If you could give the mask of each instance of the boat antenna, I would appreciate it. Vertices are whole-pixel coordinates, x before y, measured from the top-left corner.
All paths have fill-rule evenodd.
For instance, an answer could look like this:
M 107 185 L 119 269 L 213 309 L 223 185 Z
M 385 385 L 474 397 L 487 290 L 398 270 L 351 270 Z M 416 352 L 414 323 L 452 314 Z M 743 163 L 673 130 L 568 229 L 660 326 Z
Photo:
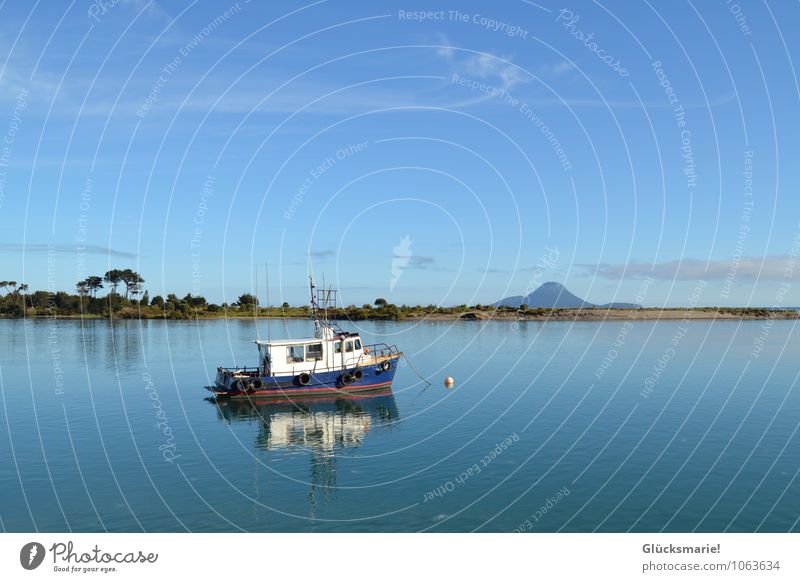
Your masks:
M 256 330 L 256 342 L 260 341 L 259 334 L 258 309 L 259 311 L 258 300 L 259 302 L 258 283 L 258 269 L 256 264 L 255 271 L 255 296 L 254 311 L 254 315 Z
M 270 324 L 270 319 L 269 311 L 271 308 L 269 294 L 269 280 L 268 261 L 265 265 L 266 287 L 266 296 L 268 313 L 267 316 L 267 338 L 268 342 L 271 341 Z
M 323 315 L 326 322 L 328 321 L 328 299 L 327 292 L 325 284 L 325 274 L 323 270 L 322 279 L 323 301 Z

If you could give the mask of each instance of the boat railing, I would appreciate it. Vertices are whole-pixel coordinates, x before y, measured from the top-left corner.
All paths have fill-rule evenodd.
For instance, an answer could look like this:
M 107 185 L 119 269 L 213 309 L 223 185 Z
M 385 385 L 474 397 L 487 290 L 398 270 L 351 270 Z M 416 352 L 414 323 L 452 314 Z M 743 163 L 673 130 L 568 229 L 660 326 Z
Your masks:
M 395 344 L 390 345 L 385 343 L 377 343 L 375 344 L 371 344 L 365 345 L 365 354 L 376 357 L 381 357 L 400 354 Z

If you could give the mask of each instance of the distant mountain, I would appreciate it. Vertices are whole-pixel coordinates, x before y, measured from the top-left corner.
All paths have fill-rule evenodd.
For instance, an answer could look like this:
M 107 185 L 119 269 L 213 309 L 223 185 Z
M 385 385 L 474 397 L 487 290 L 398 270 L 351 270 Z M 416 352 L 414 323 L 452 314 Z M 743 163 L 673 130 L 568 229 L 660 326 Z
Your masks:
M 545 307 L 546 308 L 563 308 L 592 307 L 593 305 L 581 299 L 570 292 L 560 283 L 552 282 L 546 282 L 526 296 L 514 296 L 505 298 L 495 304 L 495 306 L 503 306 L 518 307 L 523 304 L 531 308 Z
M 573 308 L 588 307 L 615 308 L 641 308 L 639 304 L 616 302 L 600 305 L 594 305 L 576 296 L 567 290 L 562 284 L 555 282 L 546 282 L 529 294 L 525 296 L 520 295 L 507 297 L 495 303 L 494 306 L 518 307 L 523 304 L 531 308 Z

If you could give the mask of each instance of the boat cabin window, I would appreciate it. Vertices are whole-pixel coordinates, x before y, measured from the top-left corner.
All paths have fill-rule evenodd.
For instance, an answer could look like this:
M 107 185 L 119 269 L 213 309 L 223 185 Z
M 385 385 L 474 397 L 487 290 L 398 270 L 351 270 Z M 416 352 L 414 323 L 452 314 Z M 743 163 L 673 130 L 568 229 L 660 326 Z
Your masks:
M 334 343 L 334 349 L 335 353 L 341 353 L 342 351 L 342 342 L 340 341 L 338 341 Z
M 287 363 L 296 363 L 304 361 L 304 345 L 292 345 L 287 347 Z
M 322 349 L 322 343 L 312 344 L 306 346 L 306 360 L 311 361 L 317 360 L 321 360 L 323 356 Z
M 355 342 L 355 349 L 357 350 L 359 350 L 363 347 L 362 346 L 360 339 L 356 339 Z
M 351 341 L 347 341 L 345 345 L 346 345 L 346 352 L 352 352 L 353 350 L 353 342 Z

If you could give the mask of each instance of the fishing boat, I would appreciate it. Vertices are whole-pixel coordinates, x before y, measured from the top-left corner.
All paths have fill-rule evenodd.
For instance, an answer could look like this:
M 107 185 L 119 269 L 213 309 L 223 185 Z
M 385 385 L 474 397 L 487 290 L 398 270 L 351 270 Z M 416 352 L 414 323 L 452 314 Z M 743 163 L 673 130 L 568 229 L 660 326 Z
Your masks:
M 383 343 L 365 344 L 359 334 L 343 330 L 335 320 L 328 319 L 329 311 L 337 308 L 337 291 L 330 289 L 317 289 L 310 278 L 311 302 L 311 317 L 314 327 L 314 337 L 305 339 L 255 340 L 259 356 L 258 365 L 254 367 L 232 368 L 218 367 L 214 385 L 205 387 L 217 398 L 237 398 L 292 397 L 296 395 L 312 395 L 329 396 L 341 394 L 350 395 L 385 389 L 391 386 L 401 354 L 395 346 Z

